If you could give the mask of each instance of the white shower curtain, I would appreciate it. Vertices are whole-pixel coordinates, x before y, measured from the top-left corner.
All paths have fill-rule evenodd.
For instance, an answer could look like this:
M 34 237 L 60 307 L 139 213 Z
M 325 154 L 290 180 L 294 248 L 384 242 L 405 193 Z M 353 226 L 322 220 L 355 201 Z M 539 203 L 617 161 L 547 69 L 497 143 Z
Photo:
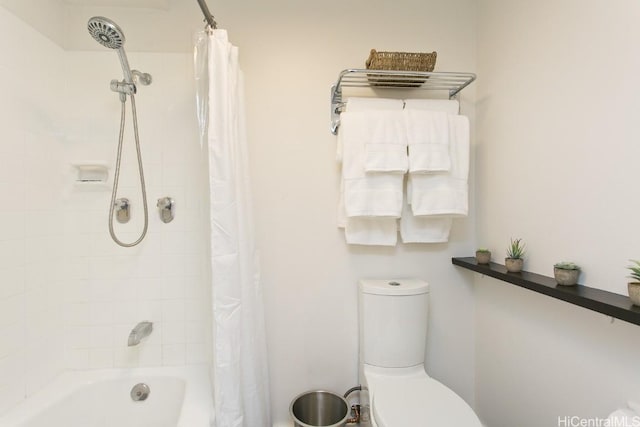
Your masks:
M 263 306 L 256 247 L 254 243 L 244 108 L 243 77 L 238 65 L 238 48 L 229 43 L 225 29 L 199 33 L 196 39 L 196 77 L 199 89 L 198 108 L 203 143 L 207 145 L 209 172 L 213 330 L 212 374 L 215 410 L 215 427 L 271 427 L 270 405 Z

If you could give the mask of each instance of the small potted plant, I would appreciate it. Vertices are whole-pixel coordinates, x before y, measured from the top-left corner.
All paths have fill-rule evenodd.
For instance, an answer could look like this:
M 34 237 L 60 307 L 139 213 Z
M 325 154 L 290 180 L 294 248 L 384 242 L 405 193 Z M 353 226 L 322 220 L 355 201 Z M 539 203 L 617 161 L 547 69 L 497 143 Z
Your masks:
M 634 264 L 627 267 L 632 273 L 628 276 L 633 281 L 628 282 L 628 291 L 629 297 L 634 305 L 640 306 L 640 261 L 636 260 L 629 260 Z
M 505 259 L 505 265 L 508 272 L 516 273 L 522 271 L 523 265 L 523 260 L 525 252 L 525 245 L 520 238 L 515 239 L 511 238 L 511 242 L 509 247 L 507 249 L 507 256 Z
M 572 262 L 561 262 L 554 264 L 554 276 L 556 281 L 558 285 L 569 286 L 576 285 L 580 274 L 580 266 Z
M 489 264 L 489 263 L 491 259 L 491 253 L 488 249 L 484 248 L 478 248 L 476 251 L 475 256 L 477 264 Z

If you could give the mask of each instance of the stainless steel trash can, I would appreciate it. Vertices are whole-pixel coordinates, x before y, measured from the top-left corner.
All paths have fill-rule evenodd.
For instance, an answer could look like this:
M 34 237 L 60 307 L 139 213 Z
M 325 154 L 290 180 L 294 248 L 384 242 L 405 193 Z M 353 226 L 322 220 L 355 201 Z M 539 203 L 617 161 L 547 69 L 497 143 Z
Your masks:
M 318 390 L 303 393 L 294 398 L 290 406 L 290 413 L 296 427 L 344 427 L 349 417 L 349 406 L 347 402 L 343 397 L 330 392 Z

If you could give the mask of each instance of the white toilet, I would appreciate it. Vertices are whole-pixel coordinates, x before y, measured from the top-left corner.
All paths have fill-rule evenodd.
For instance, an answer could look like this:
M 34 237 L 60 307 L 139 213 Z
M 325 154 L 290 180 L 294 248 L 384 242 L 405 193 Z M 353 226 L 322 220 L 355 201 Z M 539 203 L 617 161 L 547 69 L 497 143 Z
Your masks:
M 427 331 L 428 297 L 429 287 L 425 281 L 413 279 L 397 280 L 361 280 L 359 286 L 360 381 L 364 390 L 360 397 L 363 408 L 363 421 L 368 421 L 374 427 L 483 427 L 478 418 L 469 405 L 454 392 L 427 374 L 424 366 Z

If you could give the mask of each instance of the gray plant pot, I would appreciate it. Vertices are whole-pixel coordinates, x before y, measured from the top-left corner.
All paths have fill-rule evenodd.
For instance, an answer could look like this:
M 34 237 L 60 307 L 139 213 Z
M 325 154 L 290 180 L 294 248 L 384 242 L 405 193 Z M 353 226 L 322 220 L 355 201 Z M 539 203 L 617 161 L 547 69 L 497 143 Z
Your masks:
M 640 282 L 629 282 L 628 285 L 628 291 L 629 297 L 634 305 L 640 306 Z
M 523 268 L 523 259 L 519 258 L 505 258 L 505 265 L 508 272 L 517 273 L 517 272 L 521 272 Z
M 558 285 L 568 286 L 572 286 L 577 284 L 578 278 L 579 278 L 580 270 L 576 269 L 563 269 L 554 267 L 554 276 L 556 281 Z
M 478 264 L 489 264 L 491 259 L 491 252 L 489 251 L 476 251 L 475 257 Z

